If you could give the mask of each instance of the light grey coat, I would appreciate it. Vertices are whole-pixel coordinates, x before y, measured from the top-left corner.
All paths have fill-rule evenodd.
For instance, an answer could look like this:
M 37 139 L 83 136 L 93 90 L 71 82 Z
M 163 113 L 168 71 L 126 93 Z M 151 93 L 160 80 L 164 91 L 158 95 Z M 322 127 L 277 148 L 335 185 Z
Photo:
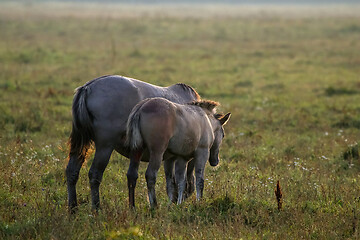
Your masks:
M 130 164 L 128 173 L 129 199 L 130 206 L 135 206 L 134 199 L 134 192 L 137 176 L 137 163 L 142 151 L 150 151 L 149 164 L 145 175 L 147 182 L 149 199 L 151 207 L 156 207 L 155 185 L 157 173 L 162 161 L 164 154 L 172 155 L 176 158 L 164 158 L 164 166 L 167 184 L 167 192 L 170 200 L 172 201 L 177 197 L 178 204 L 182 203 L 186 184 L 185 177 L 187 162 L 194 158 L 196 182 L 197 200 L 202 197 L 204 182 L 204 172 L 205 164 L 208 160 L 212 166 L 216 166 L 219 162 L 219 151 L 220 145 L 224 136 L 223 126 L 229 119 L 230 113 L 224 115 L 216 114 L 213 109 L 219 104 L 212 101 L 195 101 L 189 104 L 179 104 L 171 102 L 163 98 L 151 98 L 142 101 L 136 105 L 130 114 L 127 125 L 127 143 L 133 152 L 137 151 L 139 154 L 130 157 Z M 178 195 L 174 197 L 174 189 L 173 174 L 175 174 L 175 180 L 178 191 Z

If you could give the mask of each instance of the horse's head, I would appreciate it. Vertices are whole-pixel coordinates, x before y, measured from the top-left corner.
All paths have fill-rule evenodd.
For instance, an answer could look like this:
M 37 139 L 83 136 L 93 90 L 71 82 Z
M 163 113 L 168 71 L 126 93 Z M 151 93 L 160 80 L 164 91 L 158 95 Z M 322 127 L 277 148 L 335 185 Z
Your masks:
M 220 146 L 224 137 L 224 131 L 223 127 L 228 121 L 231 115 L 231 113 L 227 113 L 226 115 L 216 114 L 214 116 L 216 120 L 215 121 L 214 120 L 215 124 L 213 127 L 214 131 L 214 141 L 212 146 L 210 150 L 210 154 L 209 161 L 211 166 L 217 166 L 219 162 L 219 152 Z

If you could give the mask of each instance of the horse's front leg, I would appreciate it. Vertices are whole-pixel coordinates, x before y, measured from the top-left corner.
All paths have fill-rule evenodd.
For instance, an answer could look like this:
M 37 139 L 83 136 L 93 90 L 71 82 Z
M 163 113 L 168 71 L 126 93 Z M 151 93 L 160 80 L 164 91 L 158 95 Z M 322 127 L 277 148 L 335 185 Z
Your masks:
M 100 206 L 99 188 L 103 175 L 103 173 L 109 161 L 109 159 L 114 148 L 108 147 L 96 146 L 96 150 L 94 159 L 88 174 L 90 183 L 92 200 L 92 209 L 94 210 L 98 210 Z
M 204 177 L 205 167 L 206 163 L 209 158 L 209 149 L 207 148 L 199 148 L 201 149 L 197 149 L 195 153 L 195 168 L 196 186 L 196 190 L 197 194 L 196 195 L 196 199 L 199 200 L 201 199 L 203 195 L 204 183 Z
M 142 156 L 142 152 L 141 150 L 137 150 L 135 151 L 130 153 L 130 163 L 129 168 L 127 174 L 128 183 L 129 197 L 129 207 L 131 208 L 135 208 L 135 190 L 136 184 L 138 177 L 138 170 L 140 162 L 141 156 Z
M 176 159 L 177 158 L 171 157 L 173 158 L 165 159 L 164 162 L 164 168 L 166 180 L 166 187 L 168 198 L 169 196 L 170 203 L 173 202 L 174 204 L 177 200 L 177 192 L 174 175 L 174 163 Z
M 177 204 L 181 204 L 184 199 L 184 193 L 186 185 L 186 177 L 187 161 L 184 159 L 180 157 L 176 159 L 175 166 L 175 175 L 176 183 L 178 187 L 178 199 Z
M 157 173 L 160 167 L 162 161 L 163 155 L 164 154 L 158 154 L 150 153 L 150 155 L 149 164 L 145 174 L 146 182 L 147 180 L 148 195 L 151 208 L 156 208 L 157 206 L 156 196 L 155 192 L 155 188 Z

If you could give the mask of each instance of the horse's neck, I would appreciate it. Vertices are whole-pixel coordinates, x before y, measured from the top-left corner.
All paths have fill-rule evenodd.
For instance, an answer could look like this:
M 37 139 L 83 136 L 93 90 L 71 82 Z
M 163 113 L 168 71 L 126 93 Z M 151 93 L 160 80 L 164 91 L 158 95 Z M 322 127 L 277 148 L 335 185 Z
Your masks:
M 164 88 L 166 96 L 166 98 L 174 102 L 182 104 L 191 102 L 192 101 L 197 99 L 193 91 L 186 86 L 187 85 L 176 84 L 174 85 L 172 85 L 166 88 Z
M 204 118 L 204 117 L 209 119 L 211 126 L 214 127 L 215 123 L 214 119 L 213 114 L 212 112 L 199 106 L 189 104 L 186 106 L 194 111 L 199 119 L 199 121 Z

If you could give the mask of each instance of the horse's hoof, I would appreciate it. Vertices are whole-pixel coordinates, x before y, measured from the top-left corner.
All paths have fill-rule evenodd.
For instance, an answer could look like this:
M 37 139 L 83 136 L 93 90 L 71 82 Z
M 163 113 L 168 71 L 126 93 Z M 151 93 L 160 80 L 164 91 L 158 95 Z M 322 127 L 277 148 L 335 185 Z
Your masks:
M 68 209 L 69 214 L 73 215 L 74 214 L 78 211 L 78 207 L 77 204 L 75 205 L 69 206 Z

